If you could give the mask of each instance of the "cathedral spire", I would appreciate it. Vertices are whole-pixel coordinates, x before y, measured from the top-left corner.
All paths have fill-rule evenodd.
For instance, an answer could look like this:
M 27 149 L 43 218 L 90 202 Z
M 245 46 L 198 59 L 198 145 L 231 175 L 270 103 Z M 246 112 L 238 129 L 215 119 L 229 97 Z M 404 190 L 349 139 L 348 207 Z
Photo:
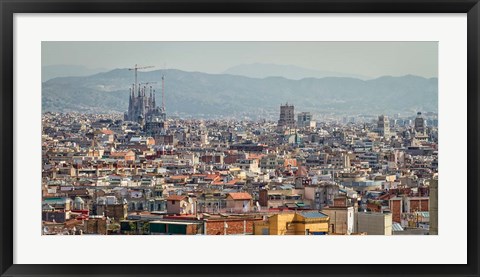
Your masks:
M 153 108 L 156 108 L 156 99 L 155 90 L 153 90 L 153 97 L 152 98 Z

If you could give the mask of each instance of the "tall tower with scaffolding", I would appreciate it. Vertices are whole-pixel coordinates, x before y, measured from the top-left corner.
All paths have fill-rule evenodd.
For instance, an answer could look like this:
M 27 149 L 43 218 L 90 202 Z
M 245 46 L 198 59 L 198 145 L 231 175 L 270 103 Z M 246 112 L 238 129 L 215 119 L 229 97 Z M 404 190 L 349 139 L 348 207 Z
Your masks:
M 166 113 L 165 104 L 165 76 L 166 75 L 162 74 L 162 112 L 165 113 Z
M 128 110 L 124 115 L 124 120 L 137 122 L 142 125 L 147 133 L 153 134 L 157 134 L 161 132 L 166 128 L 165 97 L 165 76 L 163 72 L 161 77 L 162 81 L 162 107 L 157 107 L 156 102 L 155 91 L 150 84 L 155 84 L 155 82 L 138 83 L 138 70 L 143 69 L 152 68 L 153 66 L 138 67 L 136 64 L 135 67 L 129 69 L 135 71 L 135 82 L 130 89 L 129 105 Z

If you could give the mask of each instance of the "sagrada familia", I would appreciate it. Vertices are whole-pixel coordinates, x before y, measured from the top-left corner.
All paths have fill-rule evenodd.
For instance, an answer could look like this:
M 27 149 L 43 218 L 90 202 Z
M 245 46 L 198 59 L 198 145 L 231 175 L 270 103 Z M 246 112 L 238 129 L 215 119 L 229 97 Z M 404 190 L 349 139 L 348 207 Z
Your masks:
M 162 107 L 156 107 L 155 92 L 151 86 L 147 88 L 146 86 L 141 87 L 141 86 L 134 83 L 130 89 L 130 94 L 128 111 L 124 113 L 124 121 L 131 121 L 139 123 L 147 131 L 158 133 L 161 129 L 165 129 L 166 115 L 164 101 L 162 101 Z M 164 76 L 162 76 L 162 93 L 164 93 Z
M 152 117 L 159 116 L 163 113 L 162 108 L 156 106 L 155 95 L 152 87 L 148 87 L 148 94 L 147 91 L 147 87 L 142 87 L 138 86 L 136 94 L 135 91 L 135 85 L 132 85 L 132 88 L 130 88 L 130 94 L 128 112 L 126 112 L 124 116 L 126 121 L 132 121 L 137 122 L 143 125 L 142 122 L 145 123 L 145 121 L 151 121 Z

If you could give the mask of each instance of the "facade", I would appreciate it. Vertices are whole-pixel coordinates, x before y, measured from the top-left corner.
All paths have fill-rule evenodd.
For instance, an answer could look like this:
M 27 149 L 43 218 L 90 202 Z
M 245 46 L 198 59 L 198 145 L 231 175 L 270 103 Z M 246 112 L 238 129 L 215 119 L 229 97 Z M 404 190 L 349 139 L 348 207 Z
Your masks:
M 321 212 L 313 211 L 307 211 L 309 212 L 287 213 L 281 213 L 270 216 L 267 220 L 254 223 L 254 234 L 257 235 L 324 235 L 328 233 L 329 217 Z
M 377 125 L 377 129 L 379 134 L 384 137 L 388 137 L 390 134 L 390 123 L 388 117 L 383 115 L 380 115 L 378 118 Z
M 368 235 L 392 235 L 392 213 L 380 213 L 362 212 L 358 212 L 358 221 L 357 219 L 358 231 L 360 233 L 365 233 Z
M 288 103 L 284 104 L 286 105 L 281 105 L 280 108 L 280 117 L 278 121 L 278 125 L 276 125 L 280 128 L 295 128 L 295 121 L 294 106 L 292 105 L 288 105 Z
M 204 220 L 204 227 L 206 235 L 242 235 L 253 234 L 253 228 L 254 222 L 259 222 L 262 218 L 245 218 L 233 219 L 209 218 Z
M 235 193 L 229 193 L 226 198 L 226 205 L 227 211 L 236 212 L 248 212 L 251 210 L 252 206 L 252 197 L 250 194 L 242 192 L 239 192 Z
M 62 223 L 70 219 L 70 212 L 60 211 L 51 211 L 43 209 L 42 212 L 42 221 L 54 222 L 58 223 Z
M 259 161 L 256 159 L 241 159 L 240 161 L 239 159 L 235 165 L 237 167 L 248 172 L 259 173 L 260 171 L 259 165 Z
M 260 160 L 260 169 L 264 172 L 271 171 L 277 169 L 283 168 L 285 165 L 286 160 L 282 158 L 277 157 L 277 155 L 265 155 L 267 156 L 263 156 Z
M 273 208 L 277 208 L 289 206 L 293 206 L 295 207 L 299 206 L 303 206 L 305 201 L 303 196 L 305 191 L 302 189 L 283 189 L 270 190 L 264 189 L 259 192 L 259 203 L 262 207 Z
M 389 207 L 392 214 L 392 218 L 393 222 L 400 223 L 401 221 L 402 214 L 404 209 L 403 208 L 403 202 L 404 204 L 403 198 L 399 197 L 394 197 L 389 200 Z
M 329 225 L 329 233 L 336 234 L 342 234 L 349 235 L 354 232 L 354 224 L 355 220 L 354 219 L 355 215 L 353 207 L 330 207 L 326 208 L 322 208 L 321 212 L 329 216 L 330 220 Z
M 94 218 L 90 218 L 90 219 L 86 221 L 84 234 L 95 234 L 106 235 L 107 233 L 107 221 L 106 217 L 98 217 Z
M 184 195 L 172 195 L 167 198 L 167 206 L 166 204 L 168 214 L 194 214 L 195 212 L 195 204 L 192 198 L 188 197 Z
M 147 135 L 154 136 L 162 134 L 167 127 L 166 114 L 164 113 L 160 113 L 160 117 L 155 114 L 151 115 L 145 123 L 145 131 Z M 169 143 L 173 143 L 173 139 L 172 138 L 172 142 L 166 142 Z
M 114 152 L 110 153 L 110 157 L 113 158 L 118 159 L 122 159 L 125 161 L 131 161 L 129 162 L 135 161 L 136 156 L 134 152 L 130 150 L 125 150 L 127 151 L 122 151 Z
M 116 204 L 110 204 L 106 203 L 104 204 L 99 204 L 96 206 L 97 210 L 97 215 L 104 215 L 104 216 L 118 220 L 122 220 L 126 218 L 128 214 L 128 205 L 123 203 L 119 204 L 115 203 Z
M 320 210 L 326 206 L 330 206 L 334 204 L 334 198 L 339 195 L 339 187 L 336 183 L 332 182 L 322 182 L 317 185 L 305 186 L 305 192 L 304 199 L 312 201 L 312 208 Z
M 414 126 L 416 134 L 419 136 L 424 136 L 426 132 L 426 122 L 424 118 L 423 117 L 421 112 L 418 112 L 414 122 Z
M 315 120 L 314 122 L 313 119 L 312 114 L 309 112 L 302 112 L 297 115 L 297 126 L 300 128 L 314 128 L 316 124 Z

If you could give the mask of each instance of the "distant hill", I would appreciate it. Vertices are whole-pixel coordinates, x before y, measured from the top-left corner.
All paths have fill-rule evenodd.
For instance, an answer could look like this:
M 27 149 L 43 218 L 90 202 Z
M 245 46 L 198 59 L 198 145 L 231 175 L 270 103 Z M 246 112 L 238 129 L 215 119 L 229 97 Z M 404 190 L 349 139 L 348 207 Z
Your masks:
M 436 78 L 426 78 L 409 75 L 401 77 L 392 77 L 388 76 L 366 81 L 353 78 L 330 77 L 322 78 L 308 78 L 300 80 L 292 80 L 279 77 L 271 77 L 262 79 L 223 74 L 209 74 L 197 72 L 188 72 L 171 69 L 165 71 L 166 77 L 166 104 L 168 113 L 179 113 L 189 115 L 225 116 L 246 113 L 261 113 L 267 111 L 277 112 L 280 104 L 287 102 L 295 104 L 297 111 L 326 112 L 340 114 L 356 114 L 363 113 L 372 114 L 404 112 L 428 111 L 437 112 L 438 106 L 438 82 Z M 111 71 L 83 77 L 69 77 L 55 78 L 42 83 L 42 105 L 43 111 L 111 112 L 125 112 L 128 107 L 128 91 L 133 81 L 133 73 L 125 69 L 116 69 Z M 157 91 L 157 103 L 161 102 L 161 72 L 162 71 L 139 72 L 138 82 L 159 82 L 153 86 Z
M 226 74 L 236 75 L 254 78 L 281 77 L 289 79 L 298 80 L 305 78 L 313 78 L 336 77 L 344 77 L 355 78 L 364 80 L 372 78 L 364 76 L 352 74 L 329 71 L 315 70 L 296 66 L 292 65 L 283 65 L 259 63 L 252 64 L 244 64 L 232 67 L 224 71 L 223 73 Z
M 108 71 L 107 69 L 99 68 L 93 69 L 82 66 L 72 65 L 50 65 L 48 66 L 42 66 L 42 82 L 55 78 L 59 77 L 82 76 L 86 76 L 96 74 L 96 73 Z

